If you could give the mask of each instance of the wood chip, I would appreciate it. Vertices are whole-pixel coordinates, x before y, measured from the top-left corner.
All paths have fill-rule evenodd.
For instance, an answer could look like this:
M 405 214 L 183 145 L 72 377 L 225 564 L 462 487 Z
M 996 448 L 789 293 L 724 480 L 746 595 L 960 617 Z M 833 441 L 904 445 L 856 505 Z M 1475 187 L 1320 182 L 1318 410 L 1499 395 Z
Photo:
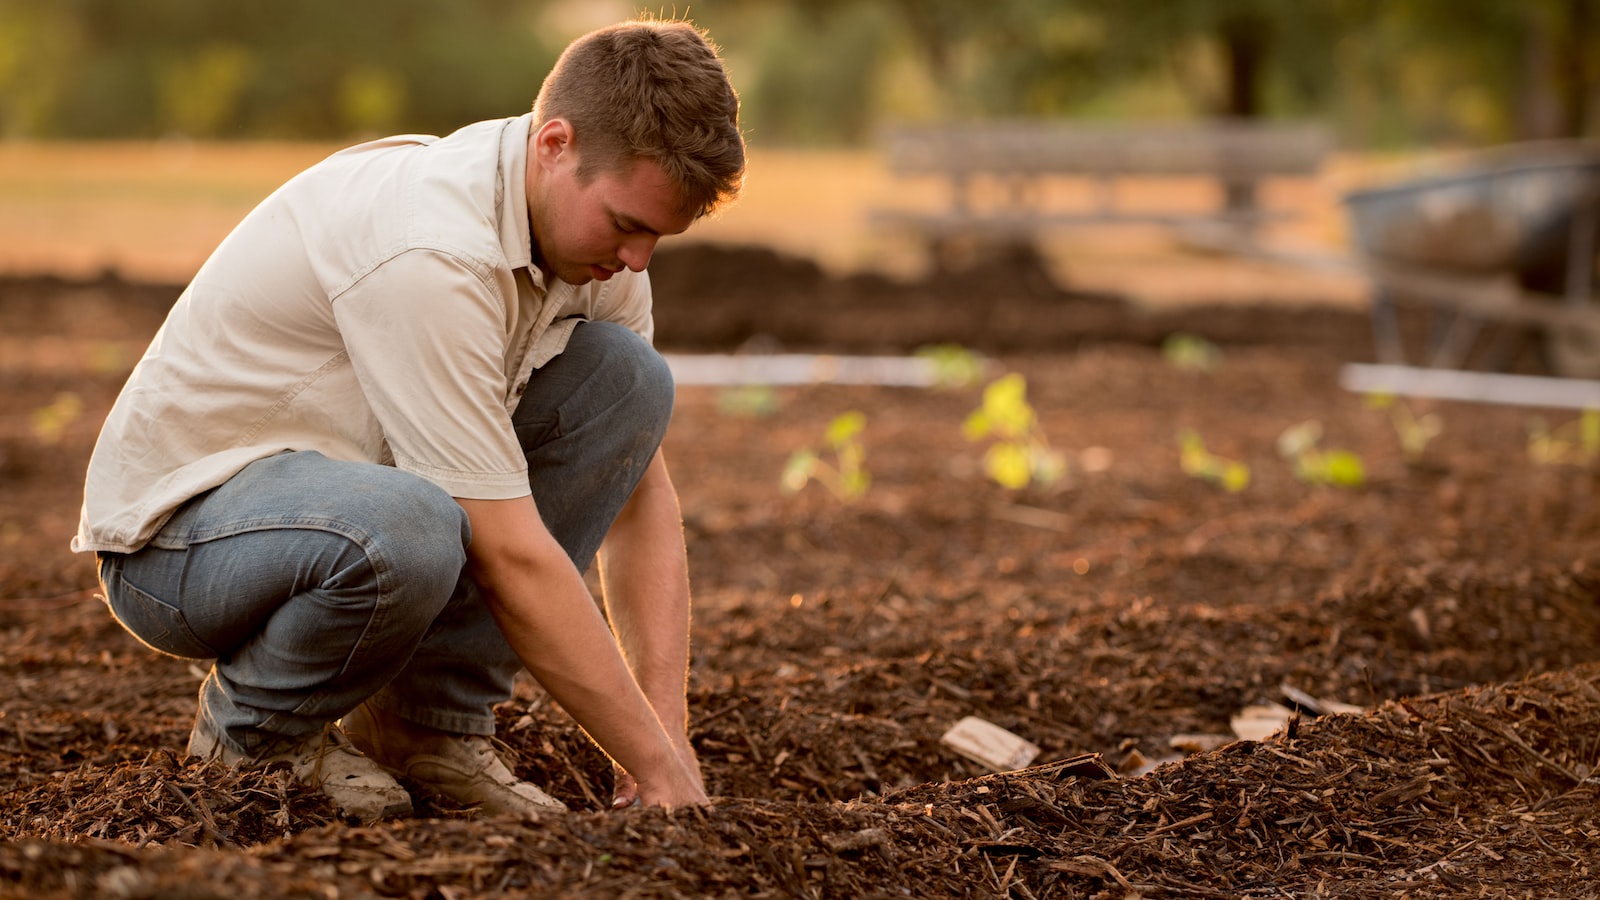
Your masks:
M 1296 714 L 1293 710 L 1276 703 L 1270 703 L 1262 705 L 1247 706 L 1231 719 L 1230 724 L 1235 734 L 1242 740 L 1259 741 L 1264 740 L 1281 730 Z
M 984 719 L 969 715 L 958 722 L 941 737 L 940 743 L 967 758 L 986 766 L 994 771 L 1007 771 L 1024 768 L 1038 756 L 1040 748 L 1031 742 Z

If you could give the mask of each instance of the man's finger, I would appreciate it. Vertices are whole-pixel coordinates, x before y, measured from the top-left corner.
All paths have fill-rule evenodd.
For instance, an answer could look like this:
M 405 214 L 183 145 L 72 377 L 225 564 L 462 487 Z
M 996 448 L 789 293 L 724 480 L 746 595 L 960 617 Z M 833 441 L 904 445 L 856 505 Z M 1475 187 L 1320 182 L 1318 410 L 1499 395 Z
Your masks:
M 612 806 L 615 810 L 639 803 L 637 781 L 630 775 L 619 770 L 616 777 Z

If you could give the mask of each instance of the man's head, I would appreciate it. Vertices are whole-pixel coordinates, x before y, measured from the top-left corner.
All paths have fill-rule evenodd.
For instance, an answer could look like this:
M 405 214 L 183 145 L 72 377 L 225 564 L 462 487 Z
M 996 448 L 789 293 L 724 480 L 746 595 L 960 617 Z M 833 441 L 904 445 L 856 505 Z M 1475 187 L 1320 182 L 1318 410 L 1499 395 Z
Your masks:
M 745 167 L 744 143 L 738 127 L 738 100 L 715 48 L 704 33 L 688 22 L 644 19 L 625 22 L 592 32 L 571 43 L 545 80 L 533 108 L 535 130 L 557 118 L 567 121 L 581 162 L 577 175 L 587 181 L 601 172 L 621 173 L 640 160 L 653 162 L 680 193 L 681 213 L 692 219 L 706 215 L 737 196 Z

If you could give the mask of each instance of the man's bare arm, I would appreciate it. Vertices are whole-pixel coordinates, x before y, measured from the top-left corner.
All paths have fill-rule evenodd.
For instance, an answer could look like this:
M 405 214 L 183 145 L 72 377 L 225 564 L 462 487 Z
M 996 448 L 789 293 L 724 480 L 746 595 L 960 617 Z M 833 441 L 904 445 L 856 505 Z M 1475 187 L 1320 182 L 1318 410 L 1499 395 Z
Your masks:
M 568 556 L 543 525 L 532 497 L 501 501 L 459 500 L 472 525 L 469 565 L 502 632 L 529 672 L 602 748 L 638 780 L 640 799 L 651 805 L 679 805 L 708 802 L 696 772 L 692 771 L 630 670 L 609 627 Z
M 658 450 L 631 499 L 609 531 L 600 552 L 600 570 L 606 608 L 628 664 L 675 746 L 698 778 L 698 768 L 687 734 L 686 682 L 689 662 L 690 592 L 680 507 L 662 455 Z M 626 778 L 619 779 L 617 800 L 624 802 L 633 799 Z

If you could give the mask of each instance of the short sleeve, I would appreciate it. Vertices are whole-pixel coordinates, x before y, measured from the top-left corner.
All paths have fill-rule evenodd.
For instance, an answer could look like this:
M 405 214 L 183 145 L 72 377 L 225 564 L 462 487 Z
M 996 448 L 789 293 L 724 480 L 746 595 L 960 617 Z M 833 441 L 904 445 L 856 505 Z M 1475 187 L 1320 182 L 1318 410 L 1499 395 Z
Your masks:
M 490 281 L 468 264 L 442 251 L 414 248 L 379 265 L 333 301 L 333 312 L 358 382 L 382 428 L 396 467 L 433 481 L 455 497 L 474 499 L 510 499 L 530 494 L 526 464 L 506 410 L 505 362 L 510 318 L 506 300 Z

